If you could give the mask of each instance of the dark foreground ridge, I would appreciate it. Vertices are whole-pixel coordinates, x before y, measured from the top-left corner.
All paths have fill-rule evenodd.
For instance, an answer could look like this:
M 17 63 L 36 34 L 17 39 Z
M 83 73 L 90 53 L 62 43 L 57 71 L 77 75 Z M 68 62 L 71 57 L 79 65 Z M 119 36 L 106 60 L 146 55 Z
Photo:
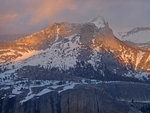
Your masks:
M 0 101 L 0 112 L 3 113 L 140 113 L 140 109 L 144 106 L 148 105 L 149 104 L 143 101 L 144 100 L 150 100 L 150 96 L 149 93 L 150 89 L 150 85 L 138 83 L 120 82 L 110 82 L 106 83 L 102 83 L 95 85 L 90 84 L 84 85 L 79 85 L 77 86 L 73 89 L 67 90 L 59 93 L 56 91 L 51 92 L 41 96 L 36 96 L 28 101 L 23 103 L 22 104 L 18 102 L 21 98 L 22 96 L 20 95 L 15 97 L 2 99 Z

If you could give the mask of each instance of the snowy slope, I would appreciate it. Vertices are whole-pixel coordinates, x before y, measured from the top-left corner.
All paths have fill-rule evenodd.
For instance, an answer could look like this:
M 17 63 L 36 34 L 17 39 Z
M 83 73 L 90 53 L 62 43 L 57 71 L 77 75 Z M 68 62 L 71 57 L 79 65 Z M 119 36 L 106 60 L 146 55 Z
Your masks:
M 54 67 L 64 70 L 70 69 L 68 68 L 73 67 L 77 64 L 75 63 L 79 60 L 77 58 L 79 54 L 79 49 L 81 45 L 80 40 L 80 36 L 75 34 L 76 35 L 69 36 L 71 37 L 65 37 L 62 41 L 58 41 L 57 42 L 58 38 L 55 42 L 51 47 L 45 50 L 39 54 L 34 57 L 33 57 L 30 59 L 26 60 L 24 65 L 28 65 L 35 66 L 39 65 L 44 67 L 46 68 L 50 68 Z

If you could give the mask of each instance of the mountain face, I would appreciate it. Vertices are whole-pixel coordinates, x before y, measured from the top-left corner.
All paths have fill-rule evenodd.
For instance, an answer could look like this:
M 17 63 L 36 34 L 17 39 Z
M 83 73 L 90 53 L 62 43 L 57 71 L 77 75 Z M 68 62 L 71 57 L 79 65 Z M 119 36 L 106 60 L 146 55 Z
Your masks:
M 126 44 L 134 47 L 139 48 L 146 50 L 150 50 L 150 43 L 149 42 L 145 43 L 136 43 L 129 41 L 125 40 L 124 43 L 126 43 Z
M 72 75 L 82 76 L 81 71 L 85 70 L 86 71 L 89 67 L 93 74 L 90 78 L 95 78 L 96 74 L 99 79 L 105 78 L 105 70 L 116 76 L 117 73 L 119 77 L 120 76 L 125 75 L 123 76 L 134 78 L 143 79 L 143 77 L 148 80 L 148 74 L 144 74 L 140 75 L 136 72 L 150 72 L 150 53 L 148 50 L 144 50 L 130 46 L 117 39 L 114 35 L 107 22 L 102 19 L 95 18 L 91 22 L 82 24 L 59 23 L 55 23 L 51 25 L 45 29 L 28 37 L 22 38 L 13 42 L 0 43 L 0 57 L 1 71 L 3 72 L 10 69 L 15 68 L 18 74 L 22 75 L 27 76 L 27 74 L 21 71 L 29 67 L 35 67 L 42 68 L 45 70 L 51 71 L 55 69 L 61 71 L 58 73 L 54 71 L 53 73 L 57 75 L 63 74 L 70 75 L 69 73 L 72 73 Z M 38 76 L 34 74 L 36 77 Z
M 128 102 L 134 98 L 138 102 L 144 102 L 149 99 L 149 84 L 144 83 L 149 83 L 150 75 L 149 77 L 150 69 L 150 51 L 131 46 L 118 39 L 114 36 L 113 32 L 108 23 L 102 18 L 95 18 L 90 22 L 80 24 L 70 23 L 54 23 L 43 30 L 39 32 L 12 42 L 0 42 L 0 93 L 1 97 L 0 102 L 0 112 L 5 113 L 48 113 L 46 112 L 55 113 L 90 113 L 92 112 L 97 113 L 101 112 L 102 113 L 137 113 L 139 112 L 138 108 L 132 106 Z M 111 92 L 112 87 L 116 91 L 116 84 L 123 87 L 124 86 L 131 93 L 132 90 L 137 91 L 136 88 L 140 89 L 142 93 L 138 95 L 132 95 L 129 99 L 127 95 L 123 95 L 124 89 L 118 87 L 116 93 Z M 93 100 L 91 105 L 96 105 L 92 107 L 87 107 L 90 101 Z M 133 82 L 140 82 L 138 83 L 131 83 Z M 128 81 L 126 82 L 122 82 L 120 81 Z M 107 106 L 111 103 L 111 106 Z M 12 103 L 15 106 L 11 106 Z M 90 97 L 92 98 L 85 98 Z

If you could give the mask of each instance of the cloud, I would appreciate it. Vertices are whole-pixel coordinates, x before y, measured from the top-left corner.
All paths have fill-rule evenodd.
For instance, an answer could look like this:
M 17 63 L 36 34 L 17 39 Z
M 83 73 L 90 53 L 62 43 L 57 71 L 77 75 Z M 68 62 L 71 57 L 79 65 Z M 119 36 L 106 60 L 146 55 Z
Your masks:
M 17 16 L 17 14 L 13 13 L 11 14 L 0 14 L 0 31 L 3 32 L 9 27 L 13 24 L 13 22 Z
M 125 26 L 134 24 L 135 25 L 139 23 L 147 25 L 149 21 L 150 17 L 150 16 L 148 16 L 150 11 L 149 6 L 150 8 L 150 0 L 0 0 L 0 33 L 21 32 L 28 32 L 38 30 L 50 24 L 51 22 L 56 21 L 62 21 L 81 22 L 86 21 L 93 17 L 94 16 L 101 15 L 105 17 L 115 26 Z
M 8 23 L 9 21 L 13 21 L 17 16 L 17 14 L 4 14 L 2 15 L 1 13 L 0 18 L 0 22 L 3 23 Z
M 32 15 L 33 15 L 30 21 L 31 24 L 34 24 L 39 23 L 39 22 L 52 17 L 55 16 L 65 10 L 72 10 L 76 9 L 76 7 L 71 0 L 46 0 L 41 3 L 37 5 L 39 6 L 35 9 L 32 9 Z
M 74 10 L 76 9 L 76 5 L 73 2 L 73 0 L 10 0 L 0 0 L 0 30 L 1 30 L 0 32 L 4 32 L 5 29 L 6 31 L 8 27 L 14 26 L 13 29 L 13 30 L 15 29 L 20 31 L 19 26 L 22 26 L 24 23 L 24 26 L 28 25 L 29 26 L 33 26 L 40 23 L 44 21 L 52 18 L 56 16 L 62 12 L 66 10 Z M 21 29 L 23 29 L 22 27 Z
M 3 3 L 2 0 L 0 2 L 2 4 L 0 10 L 0 14 L 5 16 L 5 14 L 12 12 L 14 12 L 18 14 L 18 16 L 23 17 L 21 16 L 31 15 L 31 23 L 37 23 L 45 19 L 49 18 L 58 14 L 59 13 L 60 13 L 65 10 L 72 10 L 76 8 L 75 4 L 73 4 L 73 0 L 23 0 L 25 1 L 21 0 L 10 0 L 12 1 L 5 0 Z

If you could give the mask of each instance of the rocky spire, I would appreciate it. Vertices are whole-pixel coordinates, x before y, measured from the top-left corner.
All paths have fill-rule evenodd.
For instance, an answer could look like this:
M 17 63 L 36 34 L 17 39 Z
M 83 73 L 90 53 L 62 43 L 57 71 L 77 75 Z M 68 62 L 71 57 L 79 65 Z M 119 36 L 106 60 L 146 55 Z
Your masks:
M 98 16 L 94 18 L 90 21 L 90 22 L 94 24 L 95 24 L 95 25 L 98 29 L 103 28 L 107 25 L 106 21 L 105 20 L 102 16 Z

